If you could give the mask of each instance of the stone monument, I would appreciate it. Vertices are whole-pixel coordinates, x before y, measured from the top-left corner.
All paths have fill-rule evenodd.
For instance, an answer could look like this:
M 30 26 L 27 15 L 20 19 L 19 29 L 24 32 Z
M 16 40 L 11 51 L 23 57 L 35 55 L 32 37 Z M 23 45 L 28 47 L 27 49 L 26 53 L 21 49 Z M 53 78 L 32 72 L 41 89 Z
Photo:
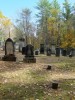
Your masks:
M 56 49 L 56 57 L 59 57 L 60 55 L 60 48 L 58 46 Z
M 26 55 L 25 56 L 23 60 L 24 62 L 28 62 L 35 63 L 36 62 L 36 58 L 34 56 L 34 47 L 30 44 L 26 45 L 28 46 L 22 48 L 22 54 Z
M 14 52 L 15 47 L 14 49 L 14 43 L 11 38 L 8 38 L 5 42 L 5 54 L 3 58 L 2 56 L 2 60 L 5 61 L 16 61 L 16 58 Z
M 51 56 L 51 49 L 49 48 L 47 48 L 47 56 Z
M 40 54 L 44 54 L 44 44 L 40 44 Z
M 19 52 L 22 52 L 22 48 L 25 47 L 25 39 L 24 38 L 20 38 L 19 41 Z

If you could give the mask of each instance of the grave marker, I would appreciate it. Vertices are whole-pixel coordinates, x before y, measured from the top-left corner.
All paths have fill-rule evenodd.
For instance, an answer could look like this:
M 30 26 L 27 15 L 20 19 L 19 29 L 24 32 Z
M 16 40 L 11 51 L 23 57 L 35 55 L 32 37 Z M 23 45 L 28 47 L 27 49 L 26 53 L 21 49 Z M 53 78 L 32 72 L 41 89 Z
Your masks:
M 49 48 L 47 48 L 47 56 L 51 56 L 51 49 Z
M 44 44 L 40 44 L 40 54 L 44 54 Z
M 19 41 L 19 52 L 22 52 L 22 48 L 25 47 L 25 39 L 24 38 L 20 38 Z
M 14 49 L 14 43 L 11 38 L 8 38 L 5 42 L 5 54 L 3 58 L 1 59 L 4 61 L 16 61 L 16 58 L 14 52 L 15 47 Z
M 35 50 L 35 55 L 38 55 L 39 53 L 39 51 L 37 50 Z
M 54 81 L 52 83 L 52 89 L 58 89 L 58 82 Z
M 27 46 L 22 49 L 22 54 L 25 54 L 25 58 L 22 60 L 25 62 L 30 62 L 35 63 L 36 62 L 36 58 L 34 56 L 34 47 L 30 44 L 27 45 Z
M 60 48 L 57 47 L 56 50 L 56 57 L 59 57 L 60 55 Z

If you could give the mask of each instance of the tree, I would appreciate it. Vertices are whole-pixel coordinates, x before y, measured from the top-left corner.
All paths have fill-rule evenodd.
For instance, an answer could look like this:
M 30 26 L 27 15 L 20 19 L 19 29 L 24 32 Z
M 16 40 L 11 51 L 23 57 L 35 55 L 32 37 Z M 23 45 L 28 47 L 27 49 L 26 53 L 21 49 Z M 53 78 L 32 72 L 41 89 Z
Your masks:
M 69 32 L 69 30 L 71 27 L 70 28 L 71 23 L 70 19 L 72 18 L 72 14 L 73 16 L 71 9 L 72 11 L 72 8 L 68 1 L 69 0 L 65 0 L 65 2 L 63 4 L 64 11 L 62 12 L 63 20 L 66 25 L 66 32 Z
M 32 22 L 31 22 L 30 18 L 31 20 L 31 13 L 30 9 L 26 8 L 21 11 L 19 19 L 17 19 L 16 33 L 16 41 L 17 41 L 21 38 L 25 38 L 25 44 L 31 43 L 34 47 L 36 45 L 35 42 L 36 41 L 35 38 L 36 29 L 36 25 Z
M 36 15 L 38 19 L 38 27 L 36 28 L 38 28 L 37 32 L 39 36 L 43 37 L 39 39 L 41 40 L 40 41 L 44 43 L 46 45 L 48 45 L 48 19 L 50 15 L 50 11 L 51 5 L 48 0 L 40 0 L 38 3 L 36 9 L 40 12 L 37 14 Z
M 74 18 L 75 20 L 74 16 L 75 16 L 73 11 L 75 10 L 71 8 L 74 8 L 69 4 L 68 0 L 64 0 L 66 1 L 63 3 L 64 8 L 64 12 L 62 12 L 62 16 L 63 24 L 62 28 L 64 33 L 63 32 L 62 39 L 62 43 L 61 47 L 68 49 L 70 48 L 74 48 L 75 46 L 75 36 L 74 31 L 75 33 L 74 28 Z
M 10 33 L 9 31 L 10 31 L 12 23 L 10 19 L 5 16 L 4 16 L 2 12 L 0 12 L 0 29 L 1 33 L 0 31 L 2 39 L 4 38 L 4 40 L 6 36 L 7 38 L 7 34 Z M 9 35 L 10 35 L 11 34 L 9 34 Z
M 51 4 L 52 4 L 50 11 L 50 16 L 48 20 L 48 28 L 49 32 L 51 39 L 50 37 L 51 43 L 52 44 L 60 45 L 59 44 L 60 41 L 57 40 L 60 40 L 60 27 L 59 27 L 61 19 L 60 21 L 60 13 L 61 15 L 60 10 L 61 12 L 60 7 L 57 1 L 58 0 L 53 0 Z
M 61 47 L 66 49 L 71 48 L 75 48 L 75 34 L 74 34 L 70 32 L 70 33 L 65 34 L 63 37 L 62 43 Z
M 30 9 L 26 8 L 24 10 L 23 8 L 20 14 L 20 18 L 18 20 L 17 18 L 18 26 L 20 26 L 20 30 L 22 31 L 22 34 L 26 41 L 26 45 L 28 41 L 29 40 L 27 40 L 29 36 L 31 28 L 30 30 L 31 26 L 30 19 L 31 12 Z

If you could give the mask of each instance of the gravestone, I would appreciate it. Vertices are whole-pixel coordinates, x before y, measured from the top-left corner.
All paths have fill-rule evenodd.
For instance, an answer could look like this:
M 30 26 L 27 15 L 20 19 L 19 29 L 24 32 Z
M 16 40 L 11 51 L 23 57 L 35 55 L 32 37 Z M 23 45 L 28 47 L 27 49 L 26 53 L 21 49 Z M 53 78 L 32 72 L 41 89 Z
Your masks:
M 59 57 L 60 55 L 60 48 L 57 47 L 56 50 L 56 57 Z
M 35 50 L 35 55 L 38 55 L 39 53 L 39 51 L 37 50 Z
M 44 54 L 44 44 L 40 44 L 40 54 Z
M 72 57 L 73 57 L 72 49 L 69 54 L 70 59 Z
M 22 52 L 22 48 L 25 47 L 25 39 L 24 38 L 20 38 L 19 41 L 19 52 Z
M 15 50 L 14 45 L 14 41 L 13 43 L 12 39 L 8 38 L 5 43 L 5 54 L 3 58 L 1 59 L 4 61 L 16 61 L 16 58 L 14 52 L 14 48 Z
M 28 46 L 22 48 L 22 54 L 26 55 L 25 56 L 23 60 L 25 62 L 30 62 L 35 63 L 36 62 L 36 58 L 34 56 L 34 47 L 30 44 L 26 45 Z
M 52 89 L 58 89 L 58 82 L 55 80 L 53 80 L 52 85 Z
M 56 52 L 55 47 L 56 49 L 55 45 L 56 44 L 51 44 L 51 53 L 54 54 L 55 54 L 55 50 Z
M 49 48 L 47 48 L 47 56 L 51 56 L 51 49 Z
M 15 43 L 14 45 L 15 47 L 15 51 L 19 51 L 19 43 Z
M 22 50 L 22 54 L 25 55 L 25 51 L 26 49 L 25 48 L 27 47 L 23 47 Z
M 75 49 L 72 50 L 73 56 L 75 56 Z
M 67 56 L 67 52 L 66 49 L 63 49 L 62 52 L 62 56 Z
M 51 70 L 51 67 L 53 66 L 49 65 L 47 66 L 47 70 Z

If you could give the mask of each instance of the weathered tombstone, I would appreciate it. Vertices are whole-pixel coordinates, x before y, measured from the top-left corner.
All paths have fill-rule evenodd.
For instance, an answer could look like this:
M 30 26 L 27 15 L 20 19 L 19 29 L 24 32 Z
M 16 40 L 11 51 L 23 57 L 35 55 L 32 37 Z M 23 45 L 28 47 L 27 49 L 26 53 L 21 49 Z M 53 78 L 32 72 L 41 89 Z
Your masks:
M 72 51 L 70 51 L 69 55 L 70 59 L 73 55 Z
M 56 50 L 56 57 L 59 57 L 60 55 L 60 48 L 57 47 Z
M 19 51 L 19 43 L 15 43 L 14 45 L 15 47 L 15 51 Z
M 8 38 L 5 43 L 5 54 L 3 58 L 1 59 L 4 61 L 16 61 L 16 58 L 14 52 L 14 41 L 13 43 L 12 39 Z
M 51 49 L 49 48 L 47 48 L 47 56 L 51 56 Z
M 56 52 L 55 48 L 55 44 L 51 44 L 51 53 L 54 54 L 55 54 L 55 50 Z
M 22 48 L 25 47 L 25 39 L 24 38 L 20 38 L 19 41 L 19 52 L 22 52 Z
M 71 48 L 68 47 L 66 50 L 66 55 L 69 55 L 71 51 Z
M 47 70 L 51 70 L 51 67 L 53 66 L 49 65 L 47 66 Z
M 62 56 L 66 56 L 67 54 L 67 52 L 64 48 L 62 51 Z
M 39 53 L 39 51 L 37 50 L 35 50 L 35 55 L 38 55 Z
M 53 83 L 52 81 L 52 89 L 58 89 L 58 82 L 54 81 Z
M 40 44 L 40 54 L 44 54 L 44 44 Z
M 74 57 L 75 55 L 75 49 L 73 47 L 72 53 Z
M 25 48 L 27 47 L 23 47 L 22 50 L 22 54 L 25 55 L 25 51 L 26 49 Z
M 22 54 L 25 54 L 25 58 L 22 60 L 25 62 L 30 62 L 35 63 L 36 62 L 36 58 L 34 56 L 34 47 L 30 44 L 27 45 L 27 46 L 22 49 Z
M 60 56 L 62 56 L 62 48 L 60 48 Z

